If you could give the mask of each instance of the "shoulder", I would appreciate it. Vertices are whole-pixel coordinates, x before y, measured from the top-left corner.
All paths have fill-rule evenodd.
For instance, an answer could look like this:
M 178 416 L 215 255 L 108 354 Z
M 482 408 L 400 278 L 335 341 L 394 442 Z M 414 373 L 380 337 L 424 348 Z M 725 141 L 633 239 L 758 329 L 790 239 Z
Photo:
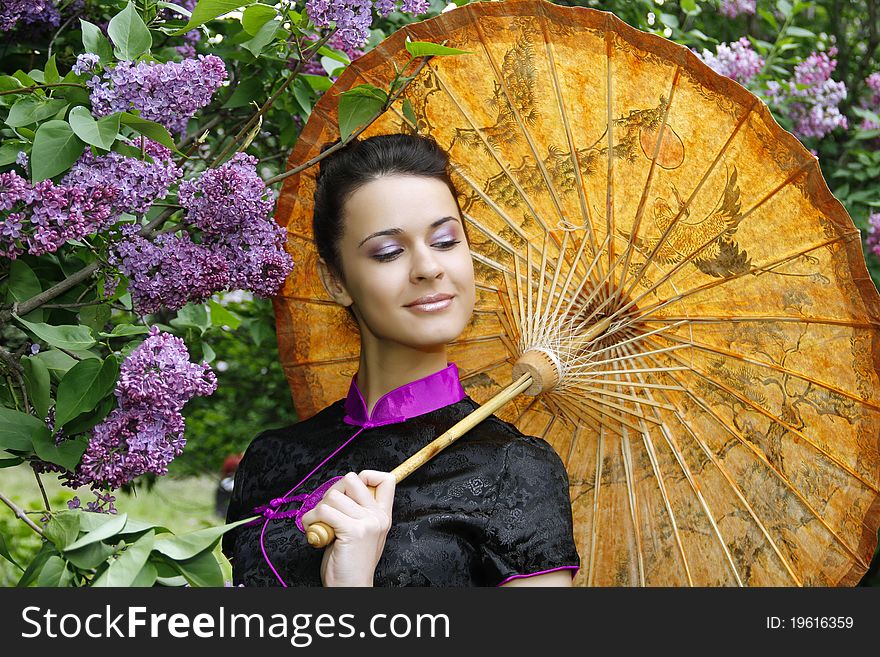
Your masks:
M 485 419 L 474 429 L 479 439 L 496 443 L 501 452 L 498 456 L 504 460 L 503 472 L 514 476 L 530 474 L 537 476 L 547 475 L 554 479 L 564 479 L 567 486 L 567 476 L 564 464 L 560 456 L 546 440 L 522 433 L 516 426 L 492 414 Z M 467 399 L 474 408 L 479 405 L 468 397 Z

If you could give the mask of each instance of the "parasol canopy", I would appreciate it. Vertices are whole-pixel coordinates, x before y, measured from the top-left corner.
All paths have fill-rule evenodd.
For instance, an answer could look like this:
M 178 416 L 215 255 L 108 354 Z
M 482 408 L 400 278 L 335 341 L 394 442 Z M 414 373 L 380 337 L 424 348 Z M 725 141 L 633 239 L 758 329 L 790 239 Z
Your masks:
M 338 93 L 364 83 L 384 89 L 410 58 L 404 41 L 429 41 L 469 51 L 466 55 L 431 58 L 394 104 L 360 136 L 416 131 L 431 136 L 450 153 L 475 265 L 477 304 L 471 323 L 447 351 L 470 397 L 482 404 L 514 380 L 513 364 L 528 349 L 551 354 L 561 374 L 558 386 L 537 396 L 520 395 L 495 413 L 524 432 L 548 440 L 567 467 L 581 567 L 575 585 L 819 586 L 856 584 L 869 567 L 880 523 L 879 296 L 866 270 L 859 234 L 842 205 L 830 194 L 815 157 L 774 121 L 765 105 L 737 83 L 710 70 L 685 47 L 633 29 L 609 13 L 530 0 L 470 4 L 400 30 L 350 65 L 315 107 L 290 157 L 290 167 L 318 155 L 322 145 L 338 138 Z M 311 226 L 315 166 L 285 180 L 275 217 L 288 231 L 288 248 L 298 265 L 274 301 L 280 354 L 300 419 L 343 397 L 358 366 L 359 336 L 347 313 L 327 296 L 318 278 Z

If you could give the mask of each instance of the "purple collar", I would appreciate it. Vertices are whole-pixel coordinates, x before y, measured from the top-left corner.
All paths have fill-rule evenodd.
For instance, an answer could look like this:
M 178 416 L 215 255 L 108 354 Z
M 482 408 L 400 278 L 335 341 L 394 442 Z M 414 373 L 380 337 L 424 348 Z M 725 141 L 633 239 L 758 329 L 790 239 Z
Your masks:
M 352 377 L 348 394 L 344 404 L 345 415 L 343 419 L 345 423 L 366 428 L 376 427 L 404 421 L 409 418 L 424 414 L 460 401 L 465 397 L 465 392 L 459 380 L 458 369 L 455 363 L 449 363 L 446 368 L 422 378 L 403 385 L 383 395 L 374 406 L 371 417 L 367 416 L 366 404 L 356 383 L 356 375 Z

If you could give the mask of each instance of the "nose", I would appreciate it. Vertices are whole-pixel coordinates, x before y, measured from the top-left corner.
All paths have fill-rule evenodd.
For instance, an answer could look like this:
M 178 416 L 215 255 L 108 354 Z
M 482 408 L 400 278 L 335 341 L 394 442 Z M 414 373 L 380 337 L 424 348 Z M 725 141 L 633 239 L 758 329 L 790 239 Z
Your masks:
M 412 258 L 411 277 L 412 282 L 417 282 L 425 279 L 440 278 L 443 274 L 443 267 L 437 257 L 436 252 L 426 245 L 423 245 L 414 249 Z

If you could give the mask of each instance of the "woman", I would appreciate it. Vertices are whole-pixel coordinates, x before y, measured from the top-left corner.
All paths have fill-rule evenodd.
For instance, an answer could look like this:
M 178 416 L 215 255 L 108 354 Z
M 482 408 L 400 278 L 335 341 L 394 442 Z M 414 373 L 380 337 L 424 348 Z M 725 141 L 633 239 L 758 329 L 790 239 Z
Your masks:
M 222 544 L 232 563 L 234 584 L 320 586 L 479 586 L 506 585 L 569 586 L 580 564 L 573 538 L 567 474 L 559 457 L 545 441 L 520 433 L 514 426 L 491 415 L 396 486 L 389 471 L 478 407 L 463 391 L 455 364 L 447 361 L 446 345 L 462 334 L 476 304 L 473 265 L 456 193 L 448 172 L 448 155 L 429 138 L 386 134 L 350 144 L 321 161 L 315 194 L 314 233 L 319 255 L 319 275 L 328 293 L 358 323 L 361 339 L 359 367 L 346 396 L 308 419 L 286 428 L 262 432 L 250 445 L 238 467 L 227 523 L 262 513 L 261 519 L 226 533 Z M 337 538 L 323 550 L 309 547 L 302 530 L 318 520 L 332 526 Z

